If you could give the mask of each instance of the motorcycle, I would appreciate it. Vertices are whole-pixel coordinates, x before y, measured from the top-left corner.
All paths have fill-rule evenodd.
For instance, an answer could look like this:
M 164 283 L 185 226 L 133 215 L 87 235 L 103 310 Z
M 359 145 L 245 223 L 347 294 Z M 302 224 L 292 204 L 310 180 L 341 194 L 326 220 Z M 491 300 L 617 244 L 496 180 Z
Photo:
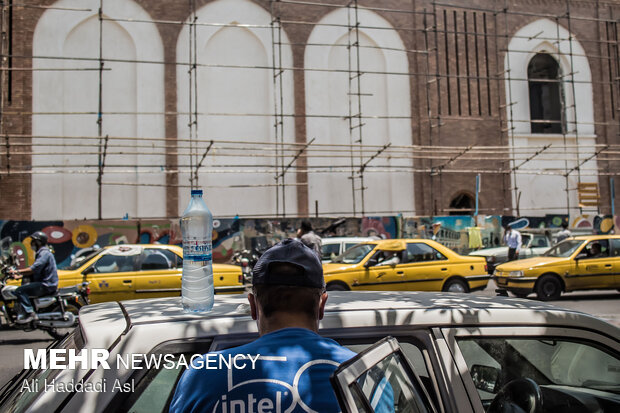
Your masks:
M 38 329 L 46 332 L 55 339 L 60 339 L 65 335 L 58 330 L 77 326 L 79 309 L 84 305 L 88 304 L 89 282 L 83 282 L 73 286 L 61 288 L 54 294 L 31 299 L 36 315 L 35 319 L 25 324 L 16 324 L 18 303 L 14 292 L 18 287 L 14 285 L 7 285 L 7 281 L 12 278 L 11 271 L 15 266 L 16 261 L 14 255 L 0 256 L 0 295 L 1 301 L 0 313 L 2 317 L 1 324 L 10 328 L 20 329 L 27 331 Z
M 255 236 L 250 239 L 251 248 L 237 251 L 232 255 L 230 263 L 241 267 L 242 272 L 245 284 L 251 284 L 252 280 L 251 272 L 254 266 L 260 257 L 266 250 L 270 248 L 266 236 Z

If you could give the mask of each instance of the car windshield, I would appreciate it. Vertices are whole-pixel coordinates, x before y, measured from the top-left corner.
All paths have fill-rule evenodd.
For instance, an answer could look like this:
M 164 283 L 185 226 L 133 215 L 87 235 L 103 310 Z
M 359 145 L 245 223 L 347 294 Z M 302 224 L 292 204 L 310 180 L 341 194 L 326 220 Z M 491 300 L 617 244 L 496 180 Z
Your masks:
M 67 361 L 61 361 L 62 368 L 53 368 L 43 365 L 45 361 L 37 368 L 25 369 L 19 374 L 14 377 L 3 389 L 3 397 L 0 401 L 0 411 L 7 412 L 19 412 L 28 410 L 28 406 L 38 397 L 40 393 L 48 391 L 47 383 L 51 383 L 67 366 Z M 72 332 L 59 341 L 54 343 L 47 348 L 45 357 L 41 360 L 49 360 L 51 349 L 62 350 L 74 349 L 77 355 L 84 346 L 84 340 L 82 336 L 80 328 L 75 328 Z M 30 387 L 24 392 L 24 383 L 30 383 Z
M 102 249 L 98 249 L 87 255 L 80 256 L 73 260 L 73 262 L 69 265 L 65 267 L 61 268 L 59 266 L 59 269 L 64 270 L 69 270 L 67 271 L 75 270 L 94 257 L 102 251 Z
M 567 257 L 571 256 L 578 247 L 585 242 L 582 240 L 574 240 L 570 239 L 572 240 L 567 240 L 563 241 L 550 249 L 550 250 L 543 254 L 544 256 L 553 257 Z
M 363 260 L 368 254 L 371 251 L 375 248 L 375 244 L 360 244 L 346 251 L 342 254 L 333 259 L 333 262 L 339 263 L 352 264 L 356 264 Z

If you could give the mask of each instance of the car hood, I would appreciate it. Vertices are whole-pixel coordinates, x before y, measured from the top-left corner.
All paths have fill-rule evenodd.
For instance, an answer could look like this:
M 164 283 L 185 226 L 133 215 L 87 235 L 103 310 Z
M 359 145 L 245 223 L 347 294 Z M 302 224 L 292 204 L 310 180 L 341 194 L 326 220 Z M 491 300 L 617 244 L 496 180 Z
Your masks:
M 497 268 L 498 271 L 509 271 L 522 270 L 532 268 L 540 267 L 550 265 L 554 265 L 564 263 L 569 261 L 569 258 L 561 257 L 535 257 L 521 260 L 513 261 L 499 265 Z
M 343 271 L 345 271 L 349 270 L 359 264 L 350 264 L 338 263 L 330 262 L 328 263 L 324 263 L 323 265 L 323 269 L 324 275 L 326 275 Z
M 79 269 L 77 270 L 57 270 L 58 277 L 59 276 L 65 276 L 75 274 L 77 273 L 81 275 Z

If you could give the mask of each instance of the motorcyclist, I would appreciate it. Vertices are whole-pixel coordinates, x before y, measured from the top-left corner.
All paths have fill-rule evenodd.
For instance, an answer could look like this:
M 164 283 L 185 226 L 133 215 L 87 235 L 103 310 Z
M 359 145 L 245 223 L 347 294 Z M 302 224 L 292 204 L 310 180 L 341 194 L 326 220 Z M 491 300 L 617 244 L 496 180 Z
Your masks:
M 21 279 L 25 276 L 31 276 L 31 282 L 17 288 L 14 293 L 17 298 L 19 308 L 17 309 L 18 315 L 16 321 L 19 324 L 26 324 L 37 318 L 29 297 L 38 297 L 50 295 L 56 292 L 58 285 L 58 278 L 55 258 L 50 250 L 47 246 L 48 238 L 46 234 L 40 231 L 36 231 L 30 236 L 32 240 L 31 245 L 36 252 L 35 261 L 30 267 L 24 269 L 11 271 L 11 275 L 16 279 Z

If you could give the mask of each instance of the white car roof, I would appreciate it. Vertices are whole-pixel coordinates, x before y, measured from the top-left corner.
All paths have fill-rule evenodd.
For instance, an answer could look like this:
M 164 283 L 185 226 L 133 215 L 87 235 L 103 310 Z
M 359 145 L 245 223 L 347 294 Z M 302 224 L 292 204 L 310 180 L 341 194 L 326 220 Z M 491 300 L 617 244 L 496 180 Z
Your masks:
M 332 329 L 362 327 L 374 327 L 386 325 L 445 326 L 481 326 L 538 325 L 566 327 L 594 328 L 620 340 L 620 329 L 590 315 L 576 311 L 563 309 L 542 302 L 524 299 L 472 295 L 455 293 L 348 291 L 344 292 L 330 292 L 325 317 L 319 326 L 323 329 Z M 213 310 L 208 313 L 195 315 L 183 312 L 180 297 L 124 301 L 120 303 L 105 303 L 86 306 L 80 312 L 80 323 L 83 337 L 89 348 L 108 348 L 123 334 L 128 332 L 133 326 L 164 323 L 172 328 L 184 329 L 188 337 L 212 334 L 225 334 L 236 331 L 242 324 L 244 329 L 254 329 L 245 295 L 217 295 Z

